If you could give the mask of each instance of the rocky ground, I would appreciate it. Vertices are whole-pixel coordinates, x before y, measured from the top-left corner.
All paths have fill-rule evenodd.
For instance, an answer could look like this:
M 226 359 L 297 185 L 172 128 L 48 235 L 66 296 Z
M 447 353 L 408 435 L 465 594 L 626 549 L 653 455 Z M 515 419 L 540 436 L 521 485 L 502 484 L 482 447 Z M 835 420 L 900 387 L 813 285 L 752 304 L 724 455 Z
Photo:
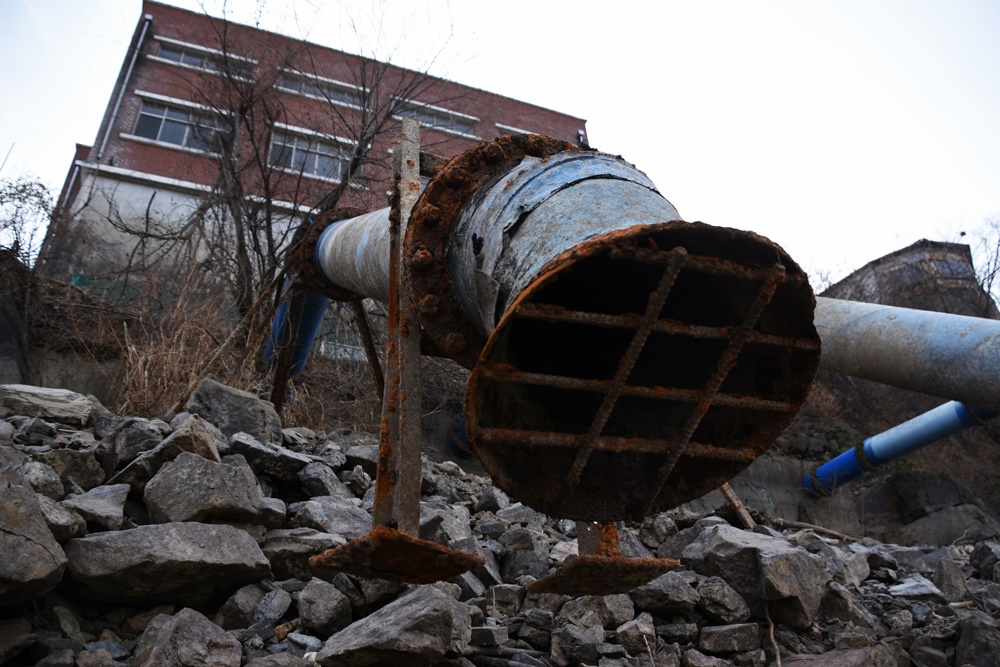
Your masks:
M 420 537 L 485 557 L 485 565 L 450 581 L 418 586 L 313 572 L 307 558 L 369 531 L 378 438 L 370 434 L 282 428 L 270 404 L 207 379 L 171 423 L 110 414 L 94 401 L 70 392 L 6 385 L 0 391 L 0 664 L 58 667 L 162 666 L 435 665 L 445 666 L 566 665 L 762 666 L 766 665 L 962 667 L 1000 665 L 1000 633 L 993 618 L 1000 610 L 1000 544 L 994 541 L 933 546 L 883 544 L 870 539 L 839 539 L 822 530 L 778 531 L 764 524 L 746 531 L 715 515 L 670 511 L 621 530 L 623 552 L 632 557 L 679 557 L 682 567 L 625 594 L 576 597 L 528 594 L 524 586 L 576 555 L 575 523 L 539 515 L 453 463 L 424 462 Z

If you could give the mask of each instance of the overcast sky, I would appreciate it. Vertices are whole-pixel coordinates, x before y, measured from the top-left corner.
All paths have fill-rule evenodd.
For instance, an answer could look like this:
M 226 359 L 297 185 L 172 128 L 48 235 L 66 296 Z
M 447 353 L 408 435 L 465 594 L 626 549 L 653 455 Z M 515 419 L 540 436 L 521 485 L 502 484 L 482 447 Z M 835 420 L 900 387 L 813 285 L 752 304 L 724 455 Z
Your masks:
M 920 239 L 957 240 L 960 231 L 974 232 L 987 217 L 1000 215 L 1000 3 L 993 0 L 668 0 L 639 2 L 508 0 L 502 2 L 391 0 L 228 0 L 230 18 L 341 49 L 392 58 L 395 63 L 585 118 L 592 146 L 624 157 L 646 173 L 686 219 L 753 230 L 780 244 L 811 273 L 837 278 L 873 259 Z M 6 76 L 0 111 L 0 162 L 9 154 L 0 177 L 31 173 L 58 191 L 77 143 L 92 143 L 142 6 L 139 0 L 0 0 L 0 57 Z M 221 1 L 167 0 L 170 4 L 221 15 Z

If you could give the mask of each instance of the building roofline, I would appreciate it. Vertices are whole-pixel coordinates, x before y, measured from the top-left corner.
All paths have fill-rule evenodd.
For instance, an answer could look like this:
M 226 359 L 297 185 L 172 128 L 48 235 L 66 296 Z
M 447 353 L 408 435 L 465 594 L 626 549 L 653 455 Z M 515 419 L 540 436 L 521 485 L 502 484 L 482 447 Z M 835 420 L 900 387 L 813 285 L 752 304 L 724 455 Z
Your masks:
M 142 15 L 150 13 L 150 8 L 161 7 L 204 19 L 215 21 L 223 21 L 242 28 L 272 35 L 278 38 L 315 48 L 334 54 L 344 55 L 354 58 L 384 63 L 399 71 L 422 76 L 445 83 L 456 85 L 488 95 L 511 100 L 527 106 L 557 114 L 586 124 L 588 120 L 573 115 L 516 98 L 480 88 L 442 77 L 436 76 L 426 71 L 420 71 L 400 66 L 391 62 L 380 61 L 374 58 L 349 52 L 273 31 L 244 24 L 223 17 L 213 16 L 179 7 L 156 0 L 143 0 L 143 6 Z

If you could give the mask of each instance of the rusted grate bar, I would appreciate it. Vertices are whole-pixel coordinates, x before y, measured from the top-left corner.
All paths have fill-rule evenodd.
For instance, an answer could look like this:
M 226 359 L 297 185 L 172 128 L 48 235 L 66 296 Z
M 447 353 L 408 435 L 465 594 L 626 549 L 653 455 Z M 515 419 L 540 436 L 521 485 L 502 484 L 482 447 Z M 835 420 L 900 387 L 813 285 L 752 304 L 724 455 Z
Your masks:
M 616 329 L 635 329 L 641 324 L 642 316 L 634 313 L 628 313 L 616 315 L 572 310 L 557 305 L 525 303 L 518 306 L 517 315 L 526 319 L 534 319 L 552 323 L 561 322 Z M 716 327 L 700 325 L 690 325 L 675 320 L 663 319 L 657 321 L 653 328 L 654 332 L 705 339 L 726 339 L 731 335 L 733 327 Z M 820 343 L 808 339 L 764 334 L 757 331 L 753 331 L 748 334 L 747 342 L 791 349 L 817 350 Z
M 530 372 L 520 370 L 508 364 L 483 362 L 481 366 L 484 377 L 507 383 L 550 387 L 559 389 L 598 392 L 610 391 L 614 380 L 601 380 Z M 702 390 L 684 389 L 670 387 L 626 385 L 621 390 L 622 395 L 669 401 L 697 403 L 701 398 Z M 797 407 L 789 402 L 755 398 L 756 397 L 724 394 L 717 394 L 712 403 L 719 406 L 777 412 L 793 412 Z
M 662 309 L 678 275 L 683 267 L 687 254 L 684 248 L 678 247 L 670 252 L 670 260 L 667 264 L 658 286 L 650 295 L 642 322 L 637 328 L 628 348 L 620 362 L 610 386 L 570 469 L 563 484 L 563 494 L 572 494 L 578 485 L 580 477 L 621 393 L 630 374 Z
M 646 502 L 645 514 L 651 513 L 657 498 L 694 432 L 709 409 L 716 394 L 736 362 L 750 332 L 773 297 L 779 282 L 785 275 L 784 266 L 779 263 L 772 267 L 763 282 L 753 304 L 747 311 L 743 324 L 735 330 L 727 348 L 719 357 L 715 371 L 706 384 L 702 397 L 689 417 L 675 443 L 667 454 L 664 462 L 659 469 L 656 482 Z
M 478 439 L 482 444 L 495 445 L 523 445 L 566 448 L 576 448 L 585 434 L 579 435 L 546 431 L 533 431 L 514 429 L 482 428 Z M 603 450 L 638 453 L 661 454 L 673 443 L 669 440 L 611 436 L 602 436 L 597 439 L 595 449 L 599 451 Z M 753 452 L 743 449 L 733 449 L 693 442 L 685 448 L 683 455 L 688 457 L 745 462 L 749 463 L 757 457 Z
M 690 255 L 685 265 L 685 269 L 713 275 L 737 277 L 742 280 L 767 280 L 771 270 L 770 267 L 752 267 L 736 261 L 697 255 Z M 612 250 L 609 254 L 612 259 L 629 260 L 647 264 L 667 264 L 670 260 L 668 251 L 645 248 L 619 248 Z M 786 281 L 793 284 L 806 280 L 806 276 L 789 276 Z
M 680 566 L 679 560 L 656 558 L 627 558 L 600 556 L 583 556 L 558 568 L 556 572 L 529 583 L 526 588 L 528 592 L 533 594 L 554 593 L 573 596 L 592 595 L 607 595 L 627 592 L 636 587 L 644 584 Z

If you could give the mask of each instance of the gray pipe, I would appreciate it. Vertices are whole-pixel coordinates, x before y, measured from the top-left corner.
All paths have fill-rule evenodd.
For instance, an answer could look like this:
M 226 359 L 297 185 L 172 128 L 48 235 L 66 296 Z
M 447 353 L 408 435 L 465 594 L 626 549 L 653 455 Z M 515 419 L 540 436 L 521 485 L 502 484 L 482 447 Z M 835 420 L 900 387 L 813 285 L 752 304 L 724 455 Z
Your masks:
M 814 323 L 822 341 L 821 368 L 841 373 L 990 409 L 1000 411 L 1000 321 L 980 318 L 818 297 Z

